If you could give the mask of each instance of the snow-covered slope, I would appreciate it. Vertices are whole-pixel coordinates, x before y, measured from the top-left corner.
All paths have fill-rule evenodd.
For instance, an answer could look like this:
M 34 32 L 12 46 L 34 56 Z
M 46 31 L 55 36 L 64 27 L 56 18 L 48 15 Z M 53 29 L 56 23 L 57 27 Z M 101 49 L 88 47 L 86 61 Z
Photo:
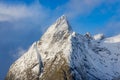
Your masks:
M 99 34 L 92 37 L 88 32 L 86 35 L 82 35 L 74 32 L 73 31 L 68 22 L 65 16 L 61 16 L 53 25 L 51 25 L 39 41 L 33 43 L 29 50 L 14 63 L 12 64 L 6 77 L 6 80 L 114 80 L 112 79 L 119 80 L 120 78 L 120 67 L 119 69 L 120 63 L 120 37 L 119 35 L 114 37 L 109 38 L 105 38 L 103 34 Z

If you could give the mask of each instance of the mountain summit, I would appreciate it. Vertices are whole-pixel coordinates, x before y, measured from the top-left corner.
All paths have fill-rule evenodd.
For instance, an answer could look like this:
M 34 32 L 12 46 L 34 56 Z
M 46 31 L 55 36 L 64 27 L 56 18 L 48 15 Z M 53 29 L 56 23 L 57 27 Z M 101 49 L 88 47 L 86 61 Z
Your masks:
M 53 25 L 51 25 L 41 38 L 39 41 L 33 43 L 29 50 L 22 56 L 16 61 L 12 64 L 5 79 L 6 80 L 119 80 L 120 78 L 120 67 L 119 69 L 120 63 L 120 39 L 119 35 L 114 37 L 108 38 L 103 37 L 103 35 L 99 34 L 93 37 L 89 34 L 82 35 L 74 32 L 73 31 L 68 22 L 65 16 L 61 16 Z

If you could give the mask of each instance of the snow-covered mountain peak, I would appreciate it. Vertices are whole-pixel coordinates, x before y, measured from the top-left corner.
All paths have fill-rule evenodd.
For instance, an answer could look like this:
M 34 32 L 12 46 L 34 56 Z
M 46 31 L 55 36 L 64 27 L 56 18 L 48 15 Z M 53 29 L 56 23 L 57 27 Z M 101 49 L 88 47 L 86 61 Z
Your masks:
M 65 16 L 61 16 L 53 25 L 51 25 L 41 38 L 39 41 L 33 43 L 33 44 L 29 50 L 14 63 L 12 64 L 6 77 L 6 80 L 115 80 L 120 80 L 120 67 L 119 69 L 120 63 L 120 42 L 120 35 L 114 37 L 108 38 L 104 38 L 103 40 L 104 35 L 99 34 L 95 36 L 94 37 L 89 34 L 91 33 L 85 33 L 87 34 L 83 35 L 73 32 Z
M 43 61 L 46 61 L 47 59 L 51 59 L 54 58 L 55 54 L 56 56 L 58 52 L 62 51 L 62 52 L 61 54 L 66 56 L 67 57 L 69 52 L 67 52 L 68 50 L 71 46 L 70 42 L 71 42 L 70 40 L 73 33 L 72 29 L 69 24 L 66 17 L 64 15 L 62 16 L 56 20 L 57 21 L 48 28 L 48 29 L 37 43 L 38 43 L 39 50 L 43 53 L 41 54 Z M 45 53 L 47 52 L 48 54 Z
M 50 42 L 54 42 L 54 44 L 57 40 L 57 42 L 61 40 L 63 40 L 63 39 L 65 36 L 65 34 L 67 38 L 67 35 L 73 34 L 71 33 L 73 32 L 72 29 L 69 24 L 66 17 L 64 15 L 62 16 L 56 20 L 56 22 L 49 27 L 42 37 L 41 40 L 48 43 L 49 45 Z
M 67 17 L 64 15 L 60 16 L 56 21 L 57 22 L 64 20 L 65 20 L 67 21 Z
M 93 39 L 92 34 L 91 36 L 90 32 L 88 32 L 84 35 L 88 40 Z
M 59 30 L 67 30 L 72 31 L 72 30 L 71 26 L 70 26 L 66 16 L 65 15 L 61 15 L 63 16 L 59 17 L 53 25 L 55 25 L 55 29 L 56 28 Z M 58 27 L 58 25 L 59 25 L 59 26 Z

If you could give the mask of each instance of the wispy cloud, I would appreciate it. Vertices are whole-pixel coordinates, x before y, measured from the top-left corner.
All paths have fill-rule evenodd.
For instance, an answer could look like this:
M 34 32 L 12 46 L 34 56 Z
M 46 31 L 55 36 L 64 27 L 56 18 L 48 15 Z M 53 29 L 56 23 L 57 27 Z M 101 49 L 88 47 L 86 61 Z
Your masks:
M 13 54 L 13 56 L 16 60 L 17 59 L 22 56 L 26 51 L 27 53 L 27 50 L 23 49 L 24 48 L 19 47 L 16 52 L 17 53 Z
M 28 5 L 21 4 L 19 5 L 12 5 L 4 4 L 0 4 L 0 21 L 7 21 L 18 20 L 28 18 L 32 19 L 30 18 L 34 19 L 38 18 L 42 20 L 43 19 L 47 17 L 47 9 L 44 9 L 39 3 L 35 3 L 28 6 Z
M 94 9 L 102 3 L 105 1 L 103 0 L 70 0 L 70 2 L 69 2 L 65 5 L 66 9 L 66 13 L 69 17 L 73 17 L 81 15 L 86 15 L 90 13 L 90 11 L 91 13 L 93 9 Z

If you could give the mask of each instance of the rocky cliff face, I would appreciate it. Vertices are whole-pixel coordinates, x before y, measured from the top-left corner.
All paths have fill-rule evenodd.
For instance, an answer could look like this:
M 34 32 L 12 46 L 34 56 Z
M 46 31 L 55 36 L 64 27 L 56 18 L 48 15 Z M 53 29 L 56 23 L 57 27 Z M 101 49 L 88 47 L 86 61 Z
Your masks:
M 99 34 L 93 37 L 88 33 L 85 35 L 81 35 L 77 33 L 73 32 L 73 31 L 68 22 L 65 16 L 61 16 L 55 23 L 49 27 L 45 34 L 43 35 L 39 41 L 33 43 L 29 50 L 14 63 L 12 64 L 6 77 L 6 80 L 110 80 L 115 79 L 119 80 L 120 72 L 119 65 L 120 67 L 120 39 L 119 35 L 114 37 L 108 38 L 103 37 L 103 35 Z

